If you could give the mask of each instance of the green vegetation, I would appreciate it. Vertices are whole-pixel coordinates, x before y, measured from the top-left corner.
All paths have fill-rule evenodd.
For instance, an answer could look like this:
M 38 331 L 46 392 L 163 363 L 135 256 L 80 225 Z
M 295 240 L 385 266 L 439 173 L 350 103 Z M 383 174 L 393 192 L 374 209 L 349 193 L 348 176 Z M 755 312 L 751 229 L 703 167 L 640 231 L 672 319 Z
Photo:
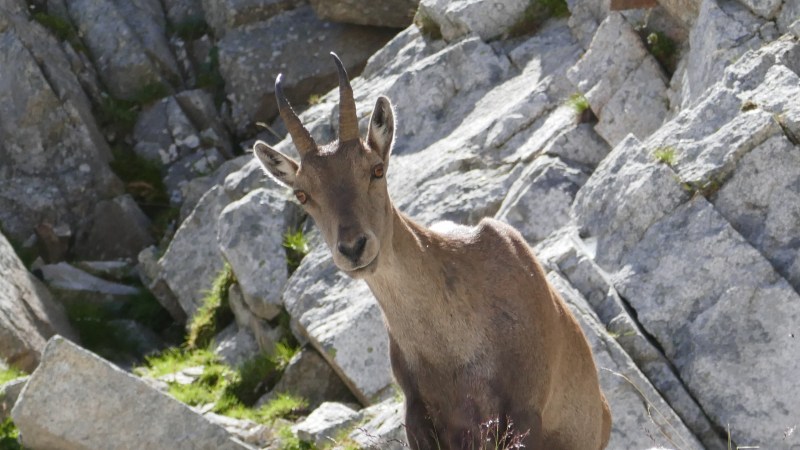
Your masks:
M 421 34 L 427 38 L 434 40 L 441 40 L 443 36 L 442 37 L 441 29 L 438 23 L 420 8 L 416 13 L 413 20 L 414 25 L 419 29 Z
M 293 420 L 297 419 L 300 415 L 308 413 L 308 403 L 305 399 L 286 393 L 279 393 L 277 396 L 263 406 L 260 411 L 264 418 L 270 421 L 279 418 L 283 418 Z
M 210 28 L 207 22 L 201 18 L 191 18 L 176 24 L 169 24 L 166 31 L 170 34 L 173 34 L 186 41 L 195 40 L 200 38 L 210 32 Z
M 131 99 L 125 99 L 117 98 L 108 94 L 104 94 L 101 103 L 96 106 L 95 116 L 102 128 L 112 131 L 120 135 L 124 135 L 128 134 L 132 131 L 138 117 L 139 111 L 143 107 L 169 95 L 170 91 L 166 85 L 161 83 L 150 83 L 143 86 L 133 95 Z
M 5 450 L 22 450 L 23 448 L 19 441 L 19 432 L 10 417 L 0 422 L 0 449 Z
M 677 154 L 677 152 L 675 148 L 671 146 L 665 146 L 661 147 L 658 147 L 653 153 L 654 158 L 659 162 L 667 165 L 671 167 L 674 165 Z
M 569 106 L 573 108 L 578 115 L 582 114 L 585 111 L 590 108 L 589 102 L 583 94 L 579 93 L 574 93 L 568 98 L 567 103 Z
M 317 94 L 314 94 L 310 95 L 307 102 L 311 106 L 319 104 L 321 101 L 321 95 Z
M 281 441 L 279 449 L 282 450 L 316 450 L 316 446 L 312 443 L 302 441 L 291 432 L 290 424 L 282 427 L 278 430 L 277 434 Z
M 0 369 L 0 386 L 8 382 L 26 375 L 25 373 L 13 367 L 9 367 L 4 369 Z
M 283 245 L 286 250 L 287 267 L 290 275 L 299 267 L 299 266 L 303 258 L 308 254 L 309 250 L 308 242 L 301 228 L 295 231 L 287 231 L 284 235 Z
M 88 50 L 83 42 L 82 42 L 76 29 L 72 23 L 60 17 L 43 12 L 36 12 L 32 14 L 33 19 L 52 32 L 55 37 L 61 41 L 66 41 L 78 52 L 88 53 Z
M 214 280 L 211 287 L 205 294 L 201 306 L 192 319 L 189 328 L 189 333 L 186 344 L 191 349 L 204 348 L 208 346 L 215 335 L 232 322 L 234 318 L 228 302 L 228 296 L 229 288 L 237 281 L 230 265 L 226 262 Z
M 662 32 L 653 30 L 646 25 L 640 25 L 635 28 L 647 49 L 651 54 L 659 63 L 666 73 L 671 76 L 674 72 L 676 68 L 678 60 L 677 44 L 668 36 Z
M 685 182 L 681 182 L 681 187 L 692 195 L 703 195 L 704 197 L 709 198 L 715 194 L 721 187 L 723 183 L 722 179 L 718 177 L 709 177 L 699 181 Z
M 139 286 L 140 294 L 128 297 L 115 303 L 88 301 L 72 301 L 66 304 L 66 312 L 70 322 L 78 333 L 84 347 L 112 361 L 123 362 L 127 359 L 139 359 L 146 356 L 142 353 L 146 350 L 138 340 L 128 334 L 127 330 L 115 324 L 113 320 L 133 320 L 163 336 L 168 334 L 169 328 L 174 324 L 169 314 L 158 302 L 152 294 L 143 287 Z
M 534 33 L 550 18 L 568 17 L 570 14 L 567 4 L 565 0 L 530 0 L 529 4 L 518 20 L 508 29 L 507 33 L 509 37 L 517 37 Z

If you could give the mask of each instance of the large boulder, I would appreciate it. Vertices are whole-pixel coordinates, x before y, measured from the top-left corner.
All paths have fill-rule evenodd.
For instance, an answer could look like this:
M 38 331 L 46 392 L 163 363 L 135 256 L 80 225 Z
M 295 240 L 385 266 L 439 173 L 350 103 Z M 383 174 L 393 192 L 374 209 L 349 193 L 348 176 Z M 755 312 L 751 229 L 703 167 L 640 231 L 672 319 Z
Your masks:
M 0 14 L 0 75 L 5 87 L 0 90 L 0 160 L 4 161 L 0 173 L 0 222 L 5 233 L 14 240 L 26 241 L 38 225 L 47 223 L 73 236 L 81 229 L 89 226 L 93 208 L 97 202 L 122 193 L 122 185 L 107 165 L 111 154 L 92 116 L 89 102 L 71 69 L 70 63 L 58 43 L 37 23 L 20 14 Z
M 404 28 L 411 24 L 420 0 L 389 1 L 385 0 L 339 0 L 335 1 L 325 0 L 311 0 L 311 4 L 317 16 L 323 20 L 330 21 L 382 27 Z
M 170 84 L 180 80 L 179 70 L 166 38 L 166 21 L 160 0 L 138 0 L 134 2 L 119 0 L 75 0 L 66 2 L 71 20 L 78 29 L 79 34 L 89 50 L 100 77 L 113 96 L 130 100 L 137 100 L 148 90 L 160 85 L 162 89 L 169 89 Z
M 284 87 L 289 98 L 296 107 L 307 105 L 312 94 L 321 95 L 337 85 L 336 67 L 327 52 L 333 51 L 337 53 L 352 76 L 361 69 L 369 56 L 384 45 L 395 33 L 391 30 L 325 22 L 316 17 L 309 6 L 303 6 L 264 21 L 230 31 L 218 42 L 219 50 L 220 72 L 225 81 L 227 97 L 232 106 L 232 117 L 240 134 L 257 122 L 268 122 L 277 115 L 277 106 L 274 100 L 274 78 L 281 72 L 284 76 Z
M 470 34 L 475 34 L 484 40 L 489 40 L 500 36 L 508 31 L 515 23 L 519 21 L 529 4 L 526 0 L 498 1 L 494 0 L 482 1 L 460 0 L 456 1 L 442 0 L 420 0 L 418 15 L 422 17 L 424 21 L 431 21 L 437 25 L 442 36 L 446 41 L 453 41 Z
M 12 418 L 20 431 L 22 444 L 29 448 L 56 448 L 71 449 L 108 447 L 112 442 L 114 447 L 132 448 L 221 449 L 245 449 L 250 447 L 235 440 L 222 428 L 211 423 L 187 406 L 151 387 L 147 383 L 57 335 L 49 341 L 43 356 L 42 363 L 32 375 L 12 411 Z
M 74 339 L 76 335 L 72 329 L 61 305 L 54 300 L 46 287 L 27 270 L 17 256 L 5 236 L 0 234 L 0 310 L 0 358 L 12 365 L 26 371 L 32 371 L 38 364 L 47 339 L 56 334 L 61 334 Z
M 220 213 L 217 238 L 222 253 L 236 274 L 242 292 L 249 309 L 258 317 L 269 320 L 274 318 L 280 312 L 282 304 L 281 293 L 288 276 L 286 253 L 283 243 L 285 234 L 299 228 L 298 211 L 289 202 L 283 188 L 271 186 L 252 191 L 243 198 L 231 203 Z
M 599 121 L 595 129 L 612 147 L 620 142 L 629 132 L 641 139 L 646 138 L 660 126 L 666 116 L 668 103 L 666 99 L 667 80 L 653 56 L 648 53 L 641 39 L 633 28 L 620 13 L 611 13 L 600 25 L 587 52 L 574 67 L 567 72 L 569 79 L 585 97 Z
M 302 0 L 201 0 L 205 14 L 205 19 L 214 31 L 214 35 L 218 38 L 222 38 L 229 30 L 244 26 L 249 24 L 266 20 L 286 10 L 293 9 L 302 4 Z

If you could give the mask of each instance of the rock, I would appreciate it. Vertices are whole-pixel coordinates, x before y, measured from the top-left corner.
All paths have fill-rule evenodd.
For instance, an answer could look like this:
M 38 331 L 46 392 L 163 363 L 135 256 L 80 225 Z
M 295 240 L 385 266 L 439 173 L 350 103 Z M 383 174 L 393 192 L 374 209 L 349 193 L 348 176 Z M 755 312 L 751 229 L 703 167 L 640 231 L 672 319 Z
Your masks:
M 281 327 L 272 327 L 267 321 L 256 316 L 249 308 L 238 284 L 233 284 L 228 291 L 228 301 L 240 333 L 245 332 L 253 337 L 258 349 L 262 352 L 272 354 L 275 350 L 276 344 L 286 337 Z
M 135 448 L 240 449 L 248 447 L 232 438 L 224 429 L 211 423 L 176 400 L 150 387 L 144 382 L 91 353 L 58 336 L 49 341 L 44 353 L 42 363 L 33 374 L 12 411 L 12 417 L 22 436 L 22 444 L 29 448 L 103 448 L 113 441 L 115 446 Z
M 800 298 L 788 283 L 773 270 L 772 266 L 735 231 L 703 197 L 696 197 L 652 225 L 625 257 L 622 268 L 615 274 L 615 284 L 621 294 L 636 309 L 639 321 L 660 344 L 693 395 L 715 423 L 728 424 L 738 441 L 768 447 L 795 442 L 798 438 L 783 433 L 798 415 L 796 393 L 790 386 L 793 373 L 797 372 L 800 361 L 800 352 L 793 341 L 800 315 Z M 762 307 L 765 299 L 769 299 L 769 307 Z
M 446 41 L 454 41 L 461 37 L 472 33 L 476 34 L 485 41 L 498 37 L 508 31 L 520 18 L 528 5 L 527 1 L 522 0 L 504 1 L 478 1 L 460 0 L 456 1 L 438 0 L 420 0 L 418 14 L 434 22 L 439 26 L 442 35 Z
M 182 324 L 186 322 L 187 316 L 175 295 L 169 287 L 165 280 L 159 278 L 160 268 L 158 261 L 160 255 L 156 247 L 152 246 L 142 250 L 138 256 L 138 267 L 139 278 L 143 285 L 154 295 L 157 300 L 177 323 Z
M 800 157 L 795 146 L 784 137 L 778 136 L 771 138 L 742 157 L 735 172 L 719 191 L 714 202 L 715 209 L 730 222 L 733 227 L 771 262 L 776 271 L 786 278 L 795 289 L 800 293 L 800 243 L 797 238 L 797 219 L 800 215 L 800 191 L 797 186 L 800 181 Z
M 640 449 L 655 444 L 675 445 L 683 449 L 703 449 L 704 447 L 688 429 L 624 351 L 604 330 L 584 299 L 559 276 L 554 273 L 549 273 L 548 280 L 563 297 L 578 320 L 590 344 L 598 368 L 601 387 L 611 408 L 612 422 L 612 430 L 608 448 L 621 449 Z
M 689 196 L 674 173 L 667 165 L 657 162 L 651 152 L 631 135 L 616 146 L 577 193 L 572 207 L 583 236 L 597 239 L 596 259 L 599 265 L 610 272 L 615 270 L 620 259 L 641 237 L 650 225 L 687 200 Z
M 214 338 L 214 353 L 227 365 L 231 367 L 237 367 L 248 360 L 259 354 L 259 348 L 254 336 L 248 328 L 241 328 L 235 323 L 228 326 Z
M 56 228 L 66 227 L 74 232 L 88 226 L 87 219 L 98 201 L 121 194 L 123 186 L 107 165 L 112 156 L 92 116 L 90 104 L 58 43 L 37 23 L 24 16 L 4 13 L 0 25 L 0 75 L 6 85 L 0 92 L 0 159 L 4 162 L 0 172 L 0 222 L 5 233 L 14 240 L 25 241 L 32 235 L 36 226 L 45 222 Z
M 304 335 L 329 363 L 362 404 L 369 404 L 384 392 L 392 381 L 388 352 L 388 337 L 382 321 L 382 314 L 376 301 L 364 282 L 350 279 L 338 271 L 332 262 L 329 250 L 323 246 L 317 246 L 303 260 L 300 266 L 290 278 L 284 291 L 284 305 Z
M 169 80 L 180 80 L 179 70 L 172 54 L 165 36 L 166 22 L 160 2 L 156 0 L 140 0 L 135 3 L 117 0 L 76 0 L 67 2 L 69 14 L 79 33 L 89 50 L 99 75 L 113 96 L 124 99 L 133 100 L 142 95 L 144 91 L 160 85 L 160 89 L 169 89 Z
M 4 422 L 9 415 L 11 410 L 18 399 L 20 393 L 27 383 L 30 377 L 29 375 L 6 382 L 5 384 L 0 385 L 0 423 Z
M 52 265 L 44 265 L 39 269 L 45 282 L 53 289 L 59 290 L 62 294 L 62 302 L 64 295 L 71 296 L 75 295 L 85 298 L 84 294 L 93 293 L 102 297 L 125 296 L 132 296 L 141 293 L 138 289 L 130 286 L 108 281 L 90 274 L 73 266 L 65 262 Z M 69 292 L 75 293 L 72 295 L 66 294 Z
M 201 304 L 205 292 L 210 289 L 214 279 L 223 267 L 223 260 L 216 242 L 218 231 L 217 220 L 220 214 L 229 201 L 221 187 L 217 186 L 208 191 L 200 200 L 194 211 L 180 226 L 163 256 L 159 261 L 159 278 L 164 280 L 188 318 L 192 317 Z
M 298 0 L 201 0 L 205 14 L 206 20 L 212 28 L 216 37 L 221 38 L 230 30 L 254 23 L 264 21 L 283 12 L 300 6 L 303 2 Z
M 792 2 L 785 2 L 781 0 L 740 0 L 741 3 L 748 7 L 753 13 L 766 19 L 774 19 L 785 4 L 788 4 Z
M 127 355 L 123 355 L 129 358 L 131 365 L 135 364 L 140 360 L 139 356 L 154 354 L 166 347 L 164 340 L 150 328 L 134 320 L 124 319 L 114 319 L 107 322 L 108 325 L 113 331 L 114 336 L 108 336 L 112 339 L 125 342 Z
M 599 120 L 596 130 L 612 147 L 620 142 L 629 132 L 641 139 L 646 138 L 661 125 L 667 113 L 666 78 L 654 58 L 648 53 L 637 34 L 620 13 L 612 13 L 601 23 L 587 52 L 574 67 L 567 72 L 567 77 L 585 96 Z
M 232 117 L 240 135 L 257 121 L 268 122 L 277 115 L 277 106 L 274 100 L 274 83 L 276 75 L 282 72 L 284 76 L 284 88 L 289 98 L 296 107 L 307 104 L 310 95 L 324 93 L 337 85 L 336 68 L 327 52 L 333 51 L 338 53 L 352 78 L 371 55 L 388 41 L 395 34 L 390 30 L 332 23 L 320 21 L 308 6 L 303 6 L 265 21 L 229 32 L 218 42 L 219 52 L 220 72 L 225 81 L 227 97 L 232 106 Z M 310 51 L 310 47 L 326 51 Z M 307 30 L 299 35 L 297 30 Z M 295 55 L 305 55 L 301 59 Z
M 123 282 L 137 275 L 136 269 L 133 263 L 130 259 L 123 259 L 119 260 L 95 261 L 78 261 L 74 262 L 74 266 L 92 275 L 111 280 Z
M 180 221 L 185 220 L 195 207 L 203 195 L 214 186 L 219 185 L 223 185 L 227 176 L 240 170 L 247 163 L 254 161 L 254 159 L 251 155 L 247 154 L 234 159 L 226 161 L 218 168 L 208 175 L 194 178 L 182 186 L 181 193 L 183 200 L 181 206 Z M 237 199 L 242 196 L 237 197 L 226 190 L 226 192 L 230 198 Z
M 316 15 L 322 20 L 380 27 L 405 28 L 411 24 L 420 0 L 385 1 L 353 0 L 328 1 L 322 0 L 312 0 L 311 5 Z
M 202 0 L 163 0 L 164 9 L 167 19 L 171 24 L 176 25 L 197 23 L 205 20 Z
M 216 414 L 212 412 L 205 412 L 204 417 L 211 422 L 224 428 L 230 433 L 242 441 L 258 448 L 272 448 L 268 446 L 275 440 L 275 432 L 271 427 L 246 420 Z
M 570 206 L 576 193 L 589 177 L 579 168 L 568 164 L 558 158 L 547 156 L 541 156 L 528 166 L 512 185 L 495 217 L 508 223 L 518 229 L 530 244 L 535 244 L 570 221 Z
M 574 163 L 593 171 L 608 154 L 610 150 L 608 145 L 594 130 L 590 124 L 579 124 L 566 130 L 552 141 L 544 150 L 544 154 L 555 156 L 569 163 Z
M 280 311 L 282 303 L 280 294 L 288 276 L 285 250 L 283 246 L 284 234 L 298 228 L 300 222 L 293 219 L 299 215 L 291 205 L 287 205 L 287 199 L 282 187 L 256 189 L 241 199 L 231 203 L 220 213 L 217 238 L 220 249 L 236 275 L 245 300 L 250 310 L 258 317 L 269 320 L 273 319 Z
M 405 412 L 402 399 L 390 398 L 382 402 L 361 410 L 362 422 L 357 428 L 350 433 L 349 437 L 362 448 L 388 450 L 402 450 L 410 447 L 406 442 L 405 421 Z
M 3 275 L 0 279 L 0 358 L 9 364 L 26 371 L 32 371 L 38 364 L 47 339 L 58 332 L 73 339 L 77 338 L 69 323 L 61 305 L 54 300 L 48 290 L 31 274 L 24 267 L 6 238 L 0 233 L 0 271 Z
M 359 419 L 359 413 L 347 406 L 340 403 L 330 402 L 325 402 L 317 408 L 306 418 L 292 427 L 292 431 L 303 441 L 314 443 L 318 448 L 324 445 L 335 444 L 337 435 Z
M 327 362 L 312 348 L 303 348 L 289 363 L 279 381 L 270 392 L 257 401 L 257 405 L 264 405 L 279 394 L 286 393 L 300 397 L 307 401 L 309 410 L 313 410 L 327 401 L 353 404 L 356 400 L 352 394 Z
M 724 69 L 748 50 L 758 48 L 762 43 L 759 33 L 759 29 L 763 22 L 754 16 L 737 2 L 718 2 L 714 0 L 706 0 L 701 3 L 698 17 L 690 35 L 686 69 L 681 82 L 681 104 L 683 108 L 694 105 L 702 95 L 704 91 L 717 81 Z
M 149 219 L 142 211 L 131 195 L 127 194 L 99 202 L 95 205 L 91 220 L 92 225 L 86 232 L 78 236 L 74 251 L 81 258 L 102 260 L 107 259 L 130 258 L 135 257 L 142 249 L 156 243 L 151 231 L 151 223 Z
M 689 393 L 675 372 L 671 363 L 653 343 L 630 314 L 630 308 L 625 305 L 613 285 L 612 277 L 596 264 L 589 253 L 590 249 L 580 238 L 576 229 L 566 227 L 538 245 L 533 250 L 545 267 L 558 273 L 578 291 L 598 316 L 599 323 L 607 327 L 609 333 L 624 350 L 689 429 L 702 443 L 708 449 L 722 449 L 727 448 L 714 426 Z M 569 287 L 564 289 L 573 294 Z

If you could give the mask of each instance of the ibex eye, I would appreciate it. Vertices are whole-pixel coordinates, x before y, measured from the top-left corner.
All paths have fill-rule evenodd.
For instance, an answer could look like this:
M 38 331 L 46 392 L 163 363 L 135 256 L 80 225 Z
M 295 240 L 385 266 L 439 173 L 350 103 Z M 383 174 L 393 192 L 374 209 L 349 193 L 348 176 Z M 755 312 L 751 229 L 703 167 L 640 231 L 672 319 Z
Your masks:
M 301 204 L 305 204 L 307 202 L 308 198 L 307 194 L 303 191 L 294 191 L 294 193 L 297 199 Z
M 372 168 L 372 177 L 375 178 L 382 178 L 384 175 L 384 168 L 383 164 L 378 164 Z

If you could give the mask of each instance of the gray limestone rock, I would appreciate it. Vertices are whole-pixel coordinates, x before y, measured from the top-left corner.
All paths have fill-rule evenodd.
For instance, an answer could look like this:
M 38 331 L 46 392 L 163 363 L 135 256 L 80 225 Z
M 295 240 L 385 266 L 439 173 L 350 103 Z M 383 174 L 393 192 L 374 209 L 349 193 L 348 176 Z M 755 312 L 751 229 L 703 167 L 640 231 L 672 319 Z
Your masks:
M 166 251 L 159 261 L 159 278 L 164 280 L 188 317 L 192 317 L 200 305 L 205 292 L 210 289 L 215 276 L 223 267 L 223 259 L 217 244 L 218 220 L 220 213 L 230 201 L 221 187 L 217 186 L 207 192 L 200 200 L 197 206 L 176 232 Z
M 148 386 L 145 382 L 57 335 L 49 341 L 44 353 L 42 363 L 32 375 L 12 411 L 12 418 L 22 434 L 22 444 L 29 448 L 53 448 L 70 449 L 107 447 L 110 442 L 122 448 L 228 449 L 243 449 L 249 447 L 235 440 L 222 428 L 211 423 L 182 403 Z
M 277 106 L 274 99 L 274 81 L 279 72 L 284 74 L 284 88 L 290 100 L 297 109 L 307 104 L 311 94 L 321 95 L 337 85 L 336 67 L 327 52 L 334 51 L 339 55 L 352 78 L 366 61 L 368 57 L 386 43 L 395 33 L 391 30 L 325 22 L 317 18 L 309 6 L 303 6 L 265 21 L 229 31 L 218 43 L 219 50 L 220 72 L 225 81 L 226 95 L 232 106 L 231 113 L 238 132 L 242 133 L 257 122 L 268 122 L 277 115 Z
M 222 253 L 230 264 L 237 278 L 246 303 L 251 311 L 258 317 L 269 320 L 278 314 L 282 305 L 281 292 L 288 277 L 286 254 L 283 244 L 285 234 L 297 229 L 299 225 L 298 216 L 281 187 L 274 186 L 255 190 L 241 199 L 231 203 L 220 213 L 217 238 Z
M 99 201 L 95 206 L 91 219 L 91 227 L 83 233 L 78 235 L 74 251 L 83 258 L 100 260 L 135 257 L 143 249 L 155 243 L 149 218 L 142 211 L 131 195 L 127 194 L 108 200 Z
M 205 14 L 205 19 L 212 28 L 216 37 L 221 38 L 229 31 L 252 23 L 264 21 L 284 11 L 293 9 L 303 4 L 302 0 L 201 0 Z
M 317 408 L 307 417 L 298 423 L 292 426 L 292 430 L 301 440 L 314 443 L 318 447 L 325 445 L 335 444 L 335 439 L 338 433 L 345 429 L 359 419 L 359 413 L 351 408 L 340 403 L 330 402 L 325 402 Z
M 29 375 L 6 382 L 5 384 L 0 385 L 0 422 L 5 421 L 7 417 L 9 417 L 11 410 L 18 399 L 20 393 L 27 383 L 30 378 Z
M 89 102 L 71 68 L 68 60 L 58 43 L 37 23 L 20 14 L 4 14 L 0 22 L 0 75 L 5 87 L 0 90 L 0 160 L 4 161 L 0 169 L 0 222 L 5 233 L 14 240 L 24 241 L 32 235 L 36 226 L 47 223 L 57 228 L 66 226 L 74 232 L 89 225 L 88 220 L 96 202 L 122 193 L 122 184 L 106 165 L 112 156 L 91 114 Z
M 350 433 L 349 437 L 361 447 L 366 449 L 395 450 L 401 450 L 409 448 L 406 438 L 405 422 L 405 412 L 402 399 L 390 398 L 382 402 L 361 410 L 362 424 Z
M 0 308 L 0 358 L 9 364 L 27 371 L 32 371 L 38 364 L 47 339 L 57 333 L 76 338 L 60 303 L 56 302 L 43 284 L 24 267 L 6 238 L 0 232 Z
M 784 437 L 785 430 L 795 425 L 800 403 L 793 385 L 793 376 L 800 368 L 800 352 L 793 336 L 797 335 L 800 321 L 800 297 L 758 252 L 747 243 L 703 197 L 696 197 L 652 225 L 625 257 L 621 268 L 615 275 L 615 284 L 621 295 L 636 309 L 639 321 L 660 344 L 693 395 L 716 424 L 728 424 L 739 442 L 770 447 L 797 442 L 794 436 Z
M 159 85 L 167 89 L 171 81 L 178 80 L 180 76 L 177 64 L 170 50 L 165 34 L 166 21 L 161 4 L 158 0 L 137 0 L 133 1 L 113 0 L 72 0 L 67 3 L 69 14 L 83 41 L 87 45 L 100 77 L 113 96 L 125 99 L 134 99 L 141 95 L 144 89 Z
M 311 0 L 311 4 L 317 16 L 322 20 L 382 27 L 405 28 L 411 24 L 420 0 L 403 0 L 399 1 L 377 0 Z
M 445 40 L 454 41 L 469 34 L 476 34 L 484 41 L 501 36 L 505 33 L 517 22 L 528 5 L 527 1 L 523 0 L 501 1 L 494 0 L 482 1 L 460 0 L 456 1 L 438 0 L 420 0 L 418 15 L 423 15 L 438 25 Z
M 589 177 L 580 168 L 569 164 L 558 158 L 542 156 L 533 161 L 520 175 L 512 185 L 495 217 L 508 223 L 518 229 L 530 244 L 540 241 L 570 221 L 570 206 L 576 193 Z
M 327 362 L 314 348 L 303 348 L 289 363 L 280 379 L 273 389 L 258 401 L 257 405 L 265 404 L 277 395 L 283 393 L 287 393 L 298 396 L 308 401 L 308 408 L 313 410 L 328 401 L 355 404 L 356 399 Z

